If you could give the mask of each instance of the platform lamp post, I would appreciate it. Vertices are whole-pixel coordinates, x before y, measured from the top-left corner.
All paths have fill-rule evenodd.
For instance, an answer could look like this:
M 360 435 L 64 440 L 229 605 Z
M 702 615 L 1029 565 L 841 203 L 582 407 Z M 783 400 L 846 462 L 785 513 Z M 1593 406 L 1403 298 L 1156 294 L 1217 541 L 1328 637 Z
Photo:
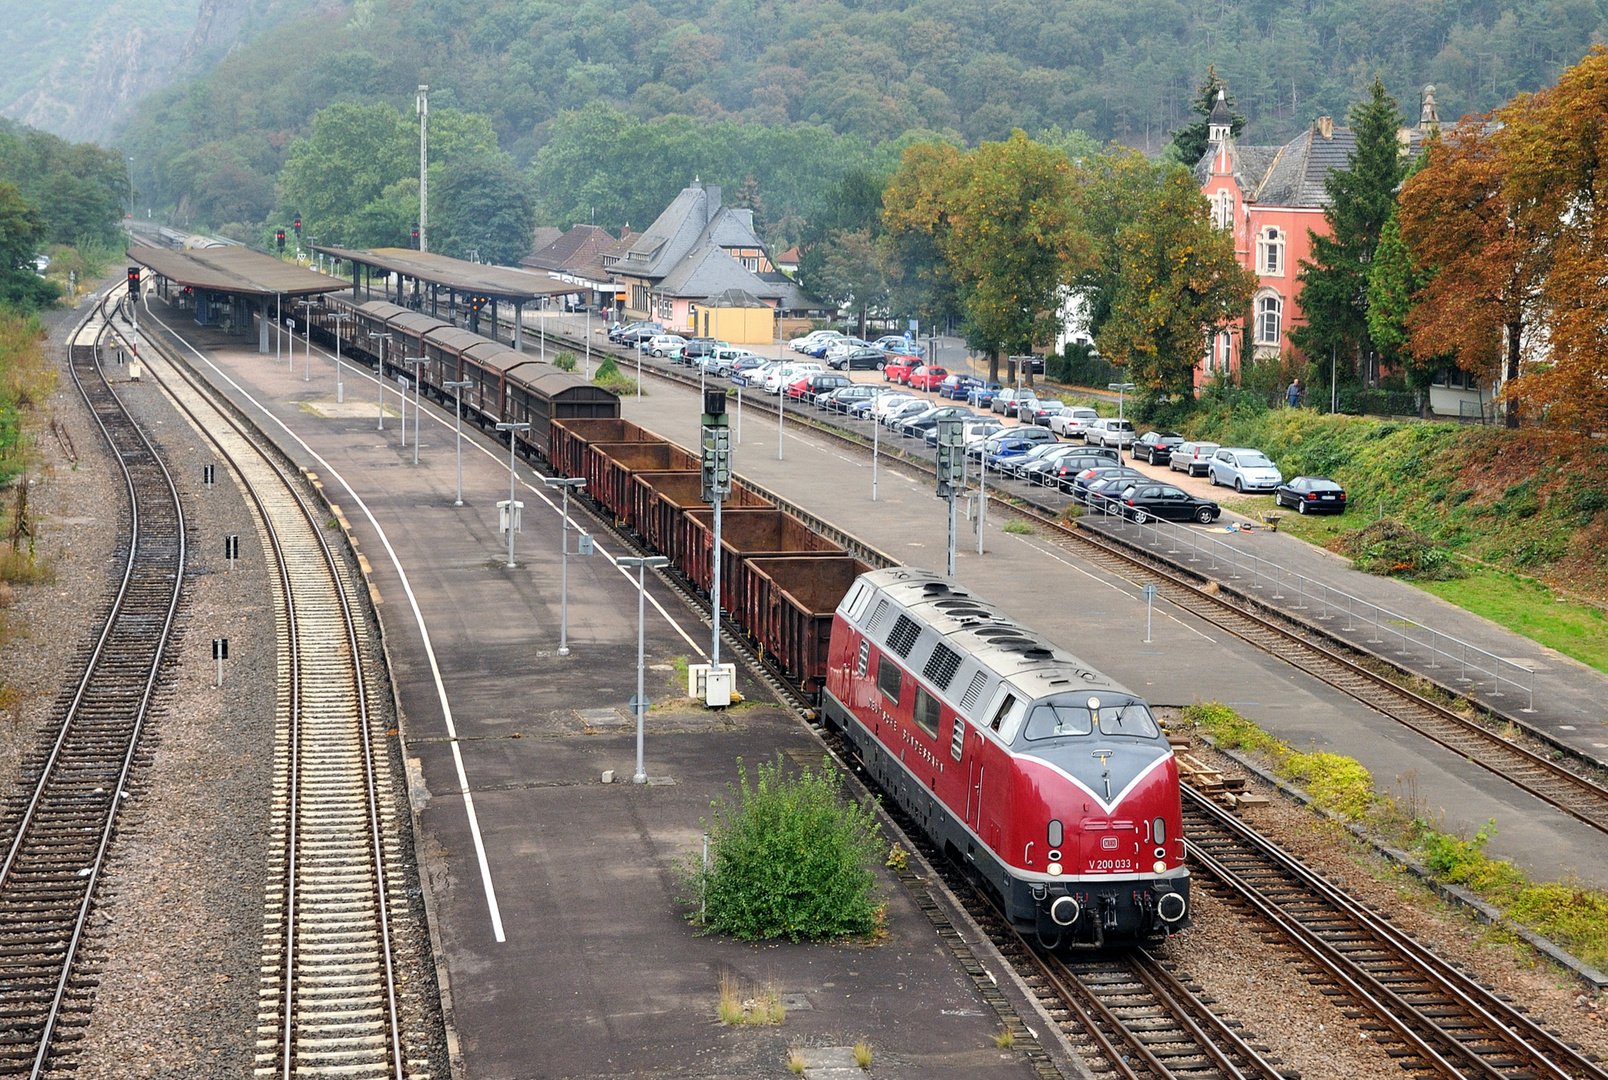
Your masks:
M 449 388 L 455 390 L 455 416 L 456 464 L 457 480 L 455 507 L 463 507 L 462 490 L 461 390 L 473 384 L 468 379 L 459 381 L 446 381 L 442 383 L 443 388 Z
M 500 522 L 508 536 L 507 568 L 514 568 L 514 533 L 520 528 L 520 513 L 522 503 L 515 501 L 517 433 L 521 431 L 528 431 L 531 426 L 529 422 L 509 422 L 495 424 L 496 430 L 509 432 L 510 445 L 510 497 L 506 504 L 500 504 Z
M 644 733 L 646 705 L 644 679 L 645 653 L 645 573 L 648 568 L 658 569 L 669 565 L 669 559 L 663 556 L 621 557 L 615 560 L 620 567 L 639 569 L 638 647 L 637 654 L 637 692 L 632 703 L 636 718 L 636 766 L 633 778 L 634 784 L 646 784 L 647 780 L 644 765 Z
M 414 371 L 415 406 L 414 411 L 415 430 L 414 435 L 414 456 L 413 465 L 419 465 L 419 445 L 421 428 L 420 387 L 422 380 L 423 366 L 429 363 L 428 357 L 422 356 L 415 358 L 403 358 L 403 364 L 412 367 Z
M 1136 384 L 1129 382 L 1121 383 L 1108 383 L 1108 389 L 1117 391 L 1119 395 L 1119 422 L 1123 417 L 1124 397 L 1125 393 L 1136 389 Z M 1121 433 L 1119 429 L 1118 436 L 1118 459 L 1119 465 L 1123 463 L 1121 441 Z
M 377 430 L 383 431 L 384 387 L 384 359 L 386 344 L 393 336 L 388 332 L 369 332 L 368 337 L 379 341 L 379 351 L 377 364 L 379 392 L 379 417 Z
M 342 345 L 341 328 L 341 322 L 352 317 L 350 312 L 333 312 L 330 317 L 335 322 L 336 354 L 336 378 L 337 404 L 344 403 L 344 387 L 342 375 L 342 364 L 341 349 Z
M 310 340 L 311 322 L 311 309 L 317 305 L 317 301 L 309 300 L 302 300 L 297 303 L 303 310 L 305 329 L 305 359 L 304 382 L 310 382 L 311 344 Z
M 545 486 L 562 489 L 561 520 L 561 625 L 560 644 L 557 652 L 557 656 L 568 656 L 570 652 L 567 642 L 567 555 L 568 496 L 571 490 L 579 491 L 585 487 L 586 481 L 585 477 L 543 477 Z M 586 544 L 583 537 L 583 549 Z

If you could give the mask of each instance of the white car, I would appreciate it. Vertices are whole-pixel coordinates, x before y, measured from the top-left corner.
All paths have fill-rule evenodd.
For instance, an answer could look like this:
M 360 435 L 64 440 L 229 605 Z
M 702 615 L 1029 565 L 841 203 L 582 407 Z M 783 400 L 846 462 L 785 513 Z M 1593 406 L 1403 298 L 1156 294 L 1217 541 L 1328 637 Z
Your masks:
M 1084 437 L 1086 425 L 1091 421 L 1099 419 L 1097 412 L 1093 408 L 1073 406 L 1066 409 L 1050 418 L 1049 427 L 1052 432 L 1067 437 Z
M 1137 432 L 1132 422 L 1126 419 L 1106 418 L 1089 422 L 1084 429 L 1084 438 L 1087 445 L 1112 446 L 1121 449 L 1131 447 L 1137 436 Z
M 822 372 L 822 365 L 815 363 L 786 363 L 778 366 L 766 375 L 761 386 L 767 394 L 780 394 L 782 387 L 808 373 Z
M 1273 490 L 1283 483 L 1282 475 L 1275 465 L 1260 451 L 1249 448 L 1219 448 L 1212 456 L 1207 468 L 1207 476 L 1211 485 L 1232 485 L 1237 492 L 1260 490 Z
M 835 341 L 845 336 L 842 332 L 834 330 L 817 330 L 803 337 L 790 340 L 789 347 L 796 352 L 802 352 L 806 349 L 826 341 Z
M 1004 430 L 1004 425 L 994 420 L 980 419 L 973 421 L 969 421 L 964 424 L 962 430 L 963 444 L 968 447 L 978 444 L 1000 431 Z
M 663 357 L 687 344 L 686 339 L 678 335 L 668 334 L 654 336 L 646 344 L 646 350 L 650 356 Z
M 919 399 L 915 395 L 905 392 L 889 392 L 878 396 L 875 404 L 871 410 L 872 418 L 880 423 L 884 422 L 889 413 Z

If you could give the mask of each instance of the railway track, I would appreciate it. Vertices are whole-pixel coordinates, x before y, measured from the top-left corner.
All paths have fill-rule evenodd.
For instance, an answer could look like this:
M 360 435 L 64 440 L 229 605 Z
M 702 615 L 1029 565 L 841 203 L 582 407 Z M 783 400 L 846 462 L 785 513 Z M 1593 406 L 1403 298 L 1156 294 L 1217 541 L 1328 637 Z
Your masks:
M 1200 884 L 1219 891 L 1305 957 L 1305 972 L 1329 994 L 1352 1002 L 1349 1012 L 1410 1072 L 1455 1080 L 1537 1078 L 1541 1080 L 1608 1080 L 1599 1064 L 1528 1018 L 1521 1010 L 1412 939 L 1362 903 L 1327 882 L 1215 804 L 1186 787 L 1183 794 L 1186 846 Z
M 1049 541 L 1108 571 L 1140 584 L 1156 584 L 1163 600 L 1338 689 L 1354 699 L 1513 784 L 1601 832 L 1608 833 L 1608 788 L 1552 759 L 1523 746 L 1484 723 L 1414 690 L 1420 677 L 1382 659 L 1356 653 L 1310 629 L 1262 613 L 1209 588 L 1209 573 L 1183 571 L 1160 558 L 1150 559 L 1092 530 L 1062 523 L 1050 508 L 1006 500 L 990 493 L 990 502 L 1003 512 L 1028 518 L 1043 528 Z M 801 411 L 789 413 L 807 430 L 863 452 L 866 448 L 861 439 Z M 680 386 L 698 386 L 698 379 L 657 365 L 643 369 Z M 774 414 L 778 409 L 760 394 L 747 407 Z
M 99 344 L 107 324 L 97 309 L 73 332 L 68 367 L 121 471 L 128 499 L 119 540 L 123 569 L 101 629 L 80 662 L 78 677 L 55 703 L 48 743 L 26 761 L 27 780 L 23 792 L 6 804 L 0 834 L 6 847 L 0 867 L 0 1075 L 39 1075 L 71 1064 L 72 1029 L 86 1025 L 95 978 L 83 947 L 87 924 L 147 723 L 153 715 L 163 667 L 176 643 L 175 623 L 186 567 L 185 522 L 177 490 L 156 449 L 128 412 L 99 365 Z
M 428 1077 L 428 1059 L 408 1056 L 408 1044 L 424 1038 L 417 1028 L 405 1030 L 404 1005 L 419 996 L 401 992 L 393 910 L 408 910 L 402 868 L 403 857 L 383 733 L 372 712 L 365 668 L 366 622 L 357 616 L 352 584 L 325 537 L 319 519 L 277 459 L 188 371 L 159 345 L 148 361 L 152 375 L 230 465 L 254 506 L 274 591 L 280 687 L 276 732 L 269 874 L 265 902 L 255 1076 L 399 1079 Z

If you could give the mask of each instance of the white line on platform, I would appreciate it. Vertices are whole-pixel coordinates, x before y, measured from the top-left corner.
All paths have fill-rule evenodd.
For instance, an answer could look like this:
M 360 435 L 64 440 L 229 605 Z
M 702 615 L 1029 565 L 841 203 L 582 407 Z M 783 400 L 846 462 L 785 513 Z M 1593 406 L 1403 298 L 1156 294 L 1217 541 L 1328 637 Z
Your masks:
M 460 750 L 451 707 L 426 625 L 407 575 L 385 532 L 366 504 L 339 472 L 281 420 L 207 357 L 151 312 L 147 303 L 147 317 L 160 325 L 290 436 L 331 476 L 338 480 L 364 513 L 389 555 L 409 602 L 429 663 L 443 713 L 462 795 L 479 865 L 495 940 L 502 943 L 506 940 L 490 869 Z

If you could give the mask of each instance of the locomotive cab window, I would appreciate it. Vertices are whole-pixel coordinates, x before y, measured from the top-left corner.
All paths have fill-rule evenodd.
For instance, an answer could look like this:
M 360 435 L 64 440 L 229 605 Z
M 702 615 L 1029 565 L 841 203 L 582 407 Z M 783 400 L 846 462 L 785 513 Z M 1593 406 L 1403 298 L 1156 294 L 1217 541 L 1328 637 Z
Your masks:
M 1052 698 L 1037 704 L 1029 715 L 1024 734 L 1026 739 L 1032 741 L 1068 736 L 1085 736 L 1092 733 L 1093 721 L 1086 705 L 1074 702 L 1067 698 Z
M 1139 702 L 1128 702 L 1117 705 L 1104 705 L 1099 708 L 1099 727 L 1102 735 L 1113 736 L 1121 735 L 1151 739 L 1159 738 L 1160 732 L 1147 706 Z
M 884 655 L 878 657 L 877 680 L 878 689 L 889 704 L 895 705 L 899 703 L 902 673 L 898 665 Z
M 1025 713 L 1025 703 L 1019 700 L 1014 693 L 1003 691 L 998 705 L 994 710 L 989 726 L 1006 744 L 1012 742 L 1021 726 Z
M 940 702 L 922 687 L 917 685 L 914 706 L 914 718 L 917 725 L 931 737 L 936 738 L 941 717 Z

